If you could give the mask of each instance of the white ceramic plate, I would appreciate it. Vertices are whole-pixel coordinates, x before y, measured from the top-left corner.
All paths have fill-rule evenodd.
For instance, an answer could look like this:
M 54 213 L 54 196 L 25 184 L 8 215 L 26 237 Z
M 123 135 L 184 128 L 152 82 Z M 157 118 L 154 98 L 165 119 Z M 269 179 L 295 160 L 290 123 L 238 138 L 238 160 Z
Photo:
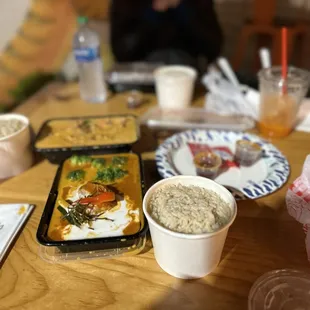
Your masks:
M 244 139 L 257 143 L 263 148 L 263 156 L 253 165 L 249 167 L 239 167 L 233 164 L 229 169 L 218 176 L 215 181 L 225 186 L 229 186 L 238 189 L 248 198 L 255 199 L 270 194 L 283 186 L 289 177 L 290 171 L 289 163 L 282 153 L 275 147 L 271 144 L 254 135 L 244 133 L 210 130 L 197 130 L 199 129 L 182 132 L 174 135 L 166 140 L 156 151 L 156 162 L 159 173 L 164 179 L 176 175 L 197 175 L 195 167 L 193 163 L 193 155 L 188 144 L 194 144 L 207 145 L 220 154 L 222 158 L 233 162 L 233 155 L 235 152 L 235 144 L 237 140 Z

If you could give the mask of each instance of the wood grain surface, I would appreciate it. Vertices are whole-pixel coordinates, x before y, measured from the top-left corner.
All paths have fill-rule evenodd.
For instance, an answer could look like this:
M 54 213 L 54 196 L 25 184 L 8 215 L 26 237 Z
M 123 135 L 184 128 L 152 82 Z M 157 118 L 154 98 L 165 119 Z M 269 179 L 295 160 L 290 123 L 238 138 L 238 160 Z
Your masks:
M 274 194 L 255 201 L 243 201 L 238 204 L 238 215 L 229 232 L 225 245 L 222 259 L 217 269 L 211 274 L 203 279 L 192 281 L 185 281 L 173 278 L 160 269 L 155 260 L 152 250 L 149 245 L 143 253 L 135 256 L 107 259 L 50 264 L 41 259 L 38 254 L 39 246 L 35 237 L 37 228 L 57 166 L 40 159 L 31 169 L 20 175 L 4 182 L 0 186 L 0 203 L 7 203 L 15 201 L 35 203 L 36 207 L 31 217 L 25 226 L 0 269 L 0 309 L 106 309 L 247 309 L 247 300 L 249 291 L 255 280 L 264 273 L 274 269 L 291 268 L 310 271 L 305 249 L 304 234 L 301 226 L 286 213 L 285 196 L 288 184 Z M 60 89 L 51 91 L 49 97 L 43 97 L 41 104 L 27 103 L 17 111 L 24 112 L 30 119 L 36 132 L 44 120 L 52 117 L 80 115 L 103 115 L 128 112 L 140 115 L 156 102 L 152 95 L 148 95 L 149 103 L 136 110 L 126 110 L 126 93 L 112 96 L 107 103 L 98 105 L 85 103 L 79 100 L 77 85 L 70 85 Z M 295 132 L 286 139 L 274 141 L 275 145 L 286 155 L 291 165 L 292 172 L 289 183 L 300 174 L 305 157 L 310 151 L 310 134 Z M 142 137 L 135 150 L 143 153 L 147 187 L 159 179 L 153 159 L 155 149 L 158 143 L 154 134 L 142 127 Z M 194 104 L 200 105 L 203 99 L 198 99 Z

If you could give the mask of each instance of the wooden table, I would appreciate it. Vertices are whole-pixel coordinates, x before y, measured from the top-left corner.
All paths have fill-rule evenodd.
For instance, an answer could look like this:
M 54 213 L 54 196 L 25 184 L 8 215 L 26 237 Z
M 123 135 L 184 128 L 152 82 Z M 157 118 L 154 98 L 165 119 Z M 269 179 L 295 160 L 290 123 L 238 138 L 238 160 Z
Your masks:
M 5 261 L 0 271 L 0 309 L 186 309 L 246 309 L 249 290 L 256 279 L 267 271 L 283 268 L 309 269 L 304 243 L 305 236 L 300 225 L 287 214 L 285 203 L 285 196 L 288 185 L 271 195 L 255 201 L 245 201 L 238 204 L 238 216 L 231 228 L 224 249 L 223 258 L 218 267 L 211 275 L 197 281 L 183 281 L 170 276 L 160 269 L 154 258 L 152 249 L 136 256 L 119 258 L 49 264 L 38 256 L 38 244 L 35 237 L 37 228 L 57 166 L 44 161 L 39 162 L 29 170 L 22 174 L 5 182 L 0 185 L 0 203 L 21 202 L 28 202 L 36 204 L 35 210 Z M 44 120 L 52 117 L 80 115 L 101 115 L 130 112 L 141 116 L 156 101 L 152 95 L 148 95 L 149 103 L 136 110 L 127 110 L 125 93 L 110 98 L 106 104 L 86 104 L 79 100 L 77 85 L 70 85 L 57 90 L 49 90 L 49 96 L 31 100 L 16 110 L 28 116 L 36 132 Z M 289 182 L 293 181 L 300 173 L 304 159 L 310 151 L 310 134 L 295 132 L 287 138 L 273 143 L 288 157 L 292 171 Z M 156 142 L 153 135 L 145 127 L 142 131 L 142 143 L 138 143 L 136 150 L 142 152 L 146 163 L 147 186 L 159 179 L 153 159 Z M 203 99 L 198 99 L 195 104 L 201 103 Z

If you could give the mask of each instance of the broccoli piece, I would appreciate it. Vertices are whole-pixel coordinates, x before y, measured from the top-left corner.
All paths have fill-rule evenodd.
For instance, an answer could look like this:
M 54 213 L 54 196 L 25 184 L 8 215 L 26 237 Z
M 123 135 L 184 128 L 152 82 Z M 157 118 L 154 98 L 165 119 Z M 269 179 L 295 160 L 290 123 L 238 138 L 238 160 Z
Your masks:
M 85 178 L 85 174 L 86 174 L 84 170 L 76 170 L 69 172 L 67 176 L 67 180 L 68 179 L 72 181 L 76 181 L 83 180 Z
M 121 166 L 125 165 L 128 161 L 128 159 L 129 158 L 120 156 L 116 156 L 112 158 L 112 164 L 116 166 Z
M 71 164 L 74 166 L 80 166 L 84 165 L 89 164 L 92 162 L 92 158 L 86 155 L 73 155 L 70 159 Z
M 128 174 L 128 172 L 120 168 L 114 168 L 114 175 L 115 179 L 119 179 L 123 177 Z
M 111 166 L 104 169 L 102 169 L 97 171 L 96 181 L 100 181 L 106 183 L 114 183 L 116 180 L 121 178 L 128 174 L 128 172 L 118 167 L 113 167 Z
M 105 165 L 105 161 L 106 163 L 105 159 L 101 158 L 96 158 L 92 160 L 92 166 L 95 168 L 99 169 L 104 167 Z

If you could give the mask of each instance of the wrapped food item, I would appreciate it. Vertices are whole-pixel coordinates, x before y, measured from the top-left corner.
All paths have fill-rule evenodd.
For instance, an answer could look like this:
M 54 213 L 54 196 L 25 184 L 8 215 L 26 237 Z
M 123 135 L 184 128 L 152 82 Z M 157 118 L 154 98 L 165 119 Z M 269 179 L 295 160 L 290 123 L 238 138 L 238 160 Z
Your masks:
M 306 246 L 308 258 L 310 262 L 310 155 L 308 155 L 304 164 L 301 176 L 296 179 L 289 189 L 286 196 L 286 201 L 287 207 L 289 214 L 293 217 L 298 221 L 303 224 L 304 230 L 306 234 Z

